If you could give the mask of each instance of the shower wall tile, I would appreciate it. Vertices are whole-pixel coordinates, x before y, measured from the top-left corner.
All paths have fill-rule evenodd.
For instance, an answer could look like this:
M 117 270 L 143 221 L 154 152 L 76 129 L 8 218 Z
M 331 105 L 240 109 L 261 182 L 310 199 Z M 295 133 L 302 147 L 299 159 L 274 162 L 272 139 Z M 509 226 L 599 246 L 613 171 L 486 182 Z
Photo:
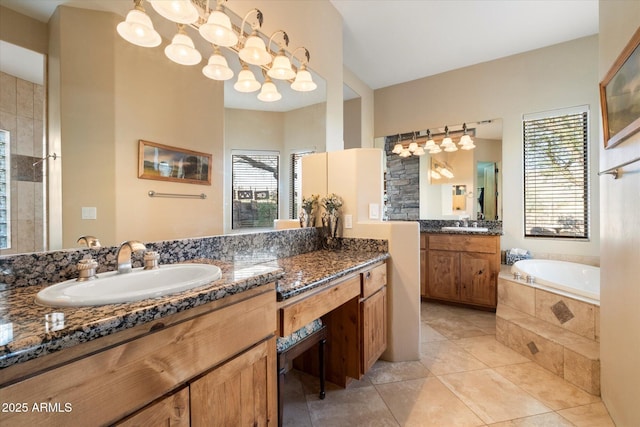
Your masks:
M 16 110 L 16 114 L 20 117 L 34 119 L 34 84 L 28 81 L 17 78 L 16 95 L 17 103 Z
M 34 123 L 33 119 L 20 116 L 17 116 L 17 130 L 16 135 L 17 145 L 13 153 L 28 156 L 33 156 L 34 127 Z
M 11 114 L 16 115 L 17 111 L 17 78 L 6 73 L 0 72 L 0 111 Z

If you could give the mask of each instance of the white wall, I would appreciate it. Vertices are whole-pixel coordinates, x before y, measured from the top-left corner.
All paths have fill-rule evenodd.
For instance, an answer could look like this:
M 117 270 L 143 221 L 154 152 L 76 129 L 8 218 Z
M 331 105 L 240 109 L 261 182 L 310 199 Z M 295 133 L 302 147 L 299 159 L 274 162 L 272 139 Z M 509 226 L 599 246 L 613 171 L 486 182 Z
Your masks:
M 503 118 L 502 168 L 504 235 L 501 240 L 502 248 L 523 247 L 538 252 L 598 257 L 599 251 L 600 222 L 598 209 L 599 203 L 597 150 L 599 146 L 598 137 L 599 122 L 598 73 L 598 37 L 592 36 L 565 43 L 381 89 L 375 91 L 375 133 L 377 137 L 465 122 Z M 591 237 L 589 242 L 560 242 L 541 239 L 524 239 L 523 221 L 522 146 L 522 114 L 550 110 L 579 105 L 590 105 L 590 129 L 591 215 Z M 427 98 L 432 102 L 423 102 Z
M 640 162 L 624 167 L 622 177 L 616 181 L 609 176 L 600 176 L 601 190 L 601 320 L 601 380 L 602 398 L 616 424 L 621 427 L 640 425 L 640 408 L 638 397 L 638 389 L 640 382 L 640 283 L 638 279 L 637 265 L 640 254 Z M 604 77 L 622 50 L 639 27 L 640 19 L 640 1 L 605 1 L 599 2 L 600 25 L 599 48 L 600 59 L 598 66 L 600 79 Z M 600 169 L 604 170 L 640 156 L 640 132 L 615 147 L 607 150 L 603 149 L 602 131 L 599 140 Z

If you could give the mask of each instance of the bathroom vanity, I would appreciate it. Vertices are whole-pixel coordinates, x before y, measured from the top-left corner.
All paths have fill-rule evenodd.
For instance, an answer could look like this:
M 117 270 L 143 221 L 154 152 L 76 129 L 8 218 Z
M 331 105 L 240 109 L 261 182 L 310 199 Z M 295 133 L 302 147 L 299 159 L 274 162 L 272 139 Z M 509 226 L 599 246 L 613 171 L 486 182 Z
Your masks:
M 190 291 L 132 303 L 72 308 L 54 308 L 35 305 L 32 298 L 45 285 L 27 286 L 1 290 L 4 326 L 12 326 L 12 338 L 0 353 L 0 401 L 5 406 L 1 420 L 13 426 L 96 425 L 194 425 L 275 425 L 277 418 L 276 383 L 276 336 L 285 336 L 310 317 L 323 317 L 329 329 L 327 377 L 339 384 L 347 384 L 349 375 L 359 379 L 384 350 L 386 343 L 386 252 L 368 252 L 364 250 L 318 250 L 251 265 L 198 259 L 219 266 L 223 272 L 220 280 Z
M 421 233 L 420 245 L 421 295 L 424 299 L 430 300 L 457 303 L 495 310 L 497 302 L 497 280 L 500 269 L 500 236 L 494 232 L 478 233 L 459 231 L 439 232 L 435 230 Z

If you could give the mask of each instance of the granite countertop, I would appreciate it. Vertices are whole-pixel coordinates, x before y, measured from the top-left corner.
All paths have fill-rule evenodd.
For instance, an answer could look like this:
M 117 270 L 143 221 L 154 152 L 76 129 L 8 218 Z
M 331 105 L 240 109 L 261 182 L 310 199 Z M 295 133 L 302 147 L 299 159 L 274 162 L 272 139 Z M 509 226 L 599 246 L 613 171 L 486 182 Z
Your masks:
M 320 250 L 251 265 L 246 262 L 235 263 L 200 259 L 195 261 L 212 263 L 222 269 L 222 278 L 210 284 L 168 296 L 131 303 L 84 307 L 53 308 L 37 305 L 34 301 L 36 293 L 48 285 L 38 285 L 14 288 L 0 291 L 0 369 L 118 332 L 214 301 L 240 292 L 276 281 L 277 285 L 277 297 L 279 301 L 319 287 L 339 278 L 388 258 L 389 253 L 352 250 Z
M 420 233 L 439 234 L 444 234 L 467 235 L 476 235 L 480 236 L 487 235 L 503 235 L 502 229 L 490 228 L 486 231 L 478 232 L 480 231 L 455 230 L 442 230 L 442 228 L 430 227 L 425 227 L 420 229 Z
M 472 235 L 503 235 L 502 221 L 487 221 L 483 220 L 475 221 L 469 221 L 468 223 L 470 227 L 475 223 L 479 227 L 484 227 L 489 229 L 485 232 L 463 230 L 443 230 L 442 227 L 454 227 L 461 224 L 461 221 L 451 220 L 418 220 L 420 227 L 420 233 L 441 234 Z

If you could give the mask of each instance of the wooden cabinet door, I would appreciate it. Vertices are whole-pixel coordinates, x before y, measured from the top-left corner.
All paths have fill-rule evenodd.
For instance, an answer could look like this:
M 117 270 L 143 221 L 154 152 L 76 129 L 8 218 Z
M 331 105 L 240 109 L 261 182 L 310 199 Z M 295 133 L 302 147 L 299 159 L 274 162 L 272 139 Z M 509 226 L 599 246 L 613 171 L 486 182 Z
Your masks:
M 455 301 L 459 300 L 459 288 L 458 290 L 460 263 L 459 252 L 440 251 L 430 250 L 428 253 L 428 263 L 429 267 L 427 289 L 427 296 L 431 298 Z
M 460 253 L 460 263 L 461 267 L 460 274 L 460 301 L 465 302 L 494 307 L 496 306 L 496 290 L 497 274 L 493 266 L 495 254 L 465 253 Z
M 184 386 L 181 390 L 162 399 L 141 410 L 137 413 L 123 421 L 115 424 L 118 427 L 154 427 L 158 426 L 175 427 L 190 427 L 189 398 L 189 388 Z
M 275 337 L 248 350 L 190 384 L 191 425 L 195 427 L 234 426 L 259 426 L 276 425 L 277 420 L 276 410 L 277 406 L 275 384 L 276 366 Z
M 421 248 L 420 253 L 420 282 L 421 296 L 424 297 L 429 296 L 427 295 L 428 279 L 428 273 L 427 250 Z
M 387 310 L 386 285 L 368 298 L 362 301 L 360 305 L 361 313 L 361 326 L 362 354 L 361 372 L 363 375 L 370 369 L 380 356 L 386 350 L 387 342 Z

